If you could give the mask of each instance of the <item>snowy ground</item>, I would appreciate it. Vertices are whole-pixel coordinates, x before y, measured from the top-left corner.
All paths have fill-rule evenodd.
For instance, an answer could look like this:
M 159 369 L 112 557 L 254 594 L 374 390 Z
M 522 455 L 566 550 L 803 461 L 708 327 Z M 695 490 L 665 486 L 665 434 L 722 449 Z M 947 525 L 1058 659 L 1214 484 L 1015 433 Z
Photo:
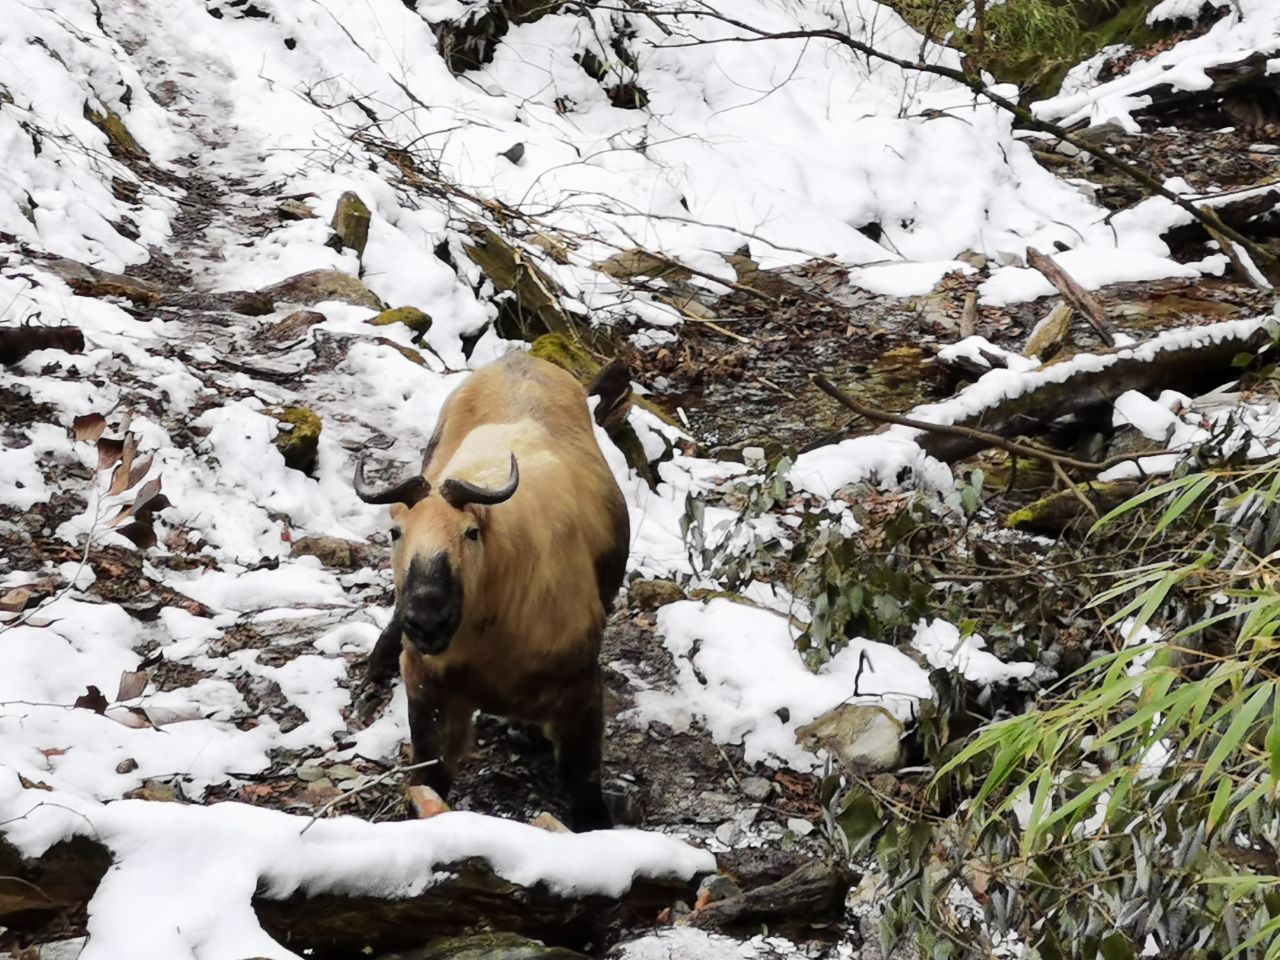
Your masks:
M 525 211 L 523 227 L 569 246 L 568 263 L 527 251 L 563 289 L 566 307 L 599 321 L 637 317 L 655 340 L 680 323 L 679 311 L 591 269 L 589 264 L 640 244 L 727 282 L 735 276 L 724 257 L 746 242 L 763 267 L 834 256 L 869 290 L 922 293 L 968 249 L 1000 261 L 981 286 L 987 303 L 1036 298 L 1048 291 L 1017 259 L 1026 247 L 1070 246 L 1061 262 L 1087 285 L 1223 270 L 1224 258 L 1180 265 L 1159 236 L 1175 215 L 1158 203 L 1109 219 L 1082 191 L 1042 170 L 1003 114 L 950 83 L 867 63 L 813 42 L 683 44 L 733 36 L 727 24 L 610 14 L 557 14 L 512 29 L 484 68 L 454 77 L 442 61 L 429 25 L 462 17 L 461 4 L 420 0 L 416 14 L 398 0 L 255 0 L 261 18 L 227 2 L 23 0 L 0 23 L 0 254 L 4 320 L 77 325 L 87 337 L 82 356 L 42 350 L 0 374 L 6 412 L 0 418 L 0 524 L 25 547 L 0 563 L 0 597 L 53 580 L 48 601 L 0 625 L 0 829 L 28 855 L 79 832 L 106 842 L 118 863 L 91 906 L 86 957 L 296 957 L 261 931 L 248 902 L 256 888 L 407 894 L 432 881 L 432 866 L 482 854 L 508 879 L 614 894 L 639 875 L 689 875 L 711 867 L 710 854 L 655 832 L 565 837 L 463 812 L 426 823 L 369 824 L 351 817 L 320 821 L 240 804 L 178 805 L 119 798 L 169 782 L 196 801 L 270 770 L 283 751 L 309 751 L 329 763 L 395 762 L 406 734 L 401 694 L 371 726 L 353 729 L 349 684 L 388 614 L 386 566 L 341 571 L 290 551 L 307 534 L 385 545 L 385 517 L 350 491 L 353 452 L 372 442 L 386 459 L 415 463 L 443 400 L 468 368 L 513 348 L 489 329 L 500 299 L 461 251 L 468 222 L 494 222 L 479 197 Z M 914 656 L 866 640 L 813 676 L 795 654 L 790 623 L 776 613 L 721 601 L 665 607 L 658 626 L 676 668 L 673 686 L 648 691 L 618 724 L 702 724 L 718 741 L 743 744 L 748 761 L 808 769 L 820 761 L 794 744 L 794 728 L 851 697 L 860 653 L 872 662 L 876 688 L 859 690 L 905 715 L 927 691 L 926 666 L 950 663 L 987 680 L 1012 672 L 943 621 L 920 624 Z M 313 305 L 325 317 L 290 344 L 271 344 L 268 333 L 296 304 L 253 318 L 210 305 L 149 308 L 76 294 L 49 255 L 183 284 L 194 298 L 260 288 L 305 271 L 330 267 L 360 278 L 387 306 L 416 305 L 434 319 L 419 366 L 409 330 L 365 325 L 375 311 L 333 299 Z M 689 573 L 679 526 L 685 497 L 741 469 L 676 455 L 653 492 L 601 435 L 632 512 L 632 571 L 641 577 Z M 759 0 L 734 13 L 766 29 L 836 24 L 892 53 L 914 58 L 922 41 L 889 10 L 874 3 L 771 4 Z M 80 547 L 134 549 L 111 520 L 152 479 L 167 500 L 136 578 L 160 601 L 145 609 L 103 590 Z M 820 451 L 798 465 L 796 480 L 825 495 L 852 479 L 886 478 L 907 460 L 939 488 L 951 477 L 900 432 L 856 448 Z M 285 467 L 268 407 L 303 402 L 324 419 L 314 478 Z M 73 420 L 100 413 L 109 439 L 137 438 L 139 474 L 127 490 L 111 493 L 93 441 L 71 437 Z M 356 190 L 374 212 L 364 257 L 327 247 L 329 213 L 345 190 Z M 647 91 L 648 110 L 619 109 L 572 57 L 589 49 Z M 414 194 L 374 142 L 415 143 L 430 188 Z M 147 158 L 123 156 L 85 114 L 118 114 Z M 280 202 L 302 196 L 318 217 L 282 221 Z M 287 724 L 244 691 L 263 690 L 292 708 Z M 633 423 L 651 443 L 672 430 L 639 411 Z M 1132 401 L 1125 409 L 1148 425 L 1161 418 Z M 952 52 L 927 47 L 929 60 L 955 65 Z M 635 68 L 618 59 L 612 39 L 635 55 Z M 523 142 L 518 163 L 499 154 Z M 879 244 L 858 228 L 880 224 Z M 56 558 L 33 544 L 64 544 Z

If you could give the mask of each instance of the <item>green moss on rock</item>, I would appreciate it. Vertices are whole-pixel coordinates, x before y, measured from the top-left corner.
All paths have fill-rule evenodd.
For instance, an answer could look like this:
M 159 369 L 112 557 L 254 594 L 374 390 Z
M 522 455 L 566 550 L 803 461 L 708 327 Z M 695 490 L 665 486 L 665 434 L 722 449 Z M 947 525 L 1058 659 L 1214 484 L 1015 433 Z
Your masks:
M 281 423 L 282 427 L 274 439 L 274 444 L 283 456 L 287 466 L 310 475 L 315 468 L 322 425 L 321 418 L 308 408 L 300 406 L 285 406 L 268 409 L 267 413 Z
M 84 110 L 84 117 L 105 134 L 108 140 L 108 149 L 112 156 L 118 159 L 146 160 L 148 155 L 128 129 L 122 118 L 116 113 L 108 109 L 100 113 L 94 110 L 86 103 Z
M 396 324 L 403 324 L 419 337 L 427 333 L 431 328 L 433 321 L 432 317 L 424 312 L 412 306 L 401 307 L 384 310 L 367 322 L 374 326 L 388 326 Z
M 371 212 L 359 195 L 350 190 L 341 195 L 337 203 L 331 225 L 336 234 L 341 238 L 343 246 L 355 250 L 358 257 L 362 256 L 367 244 L 371 219 Z

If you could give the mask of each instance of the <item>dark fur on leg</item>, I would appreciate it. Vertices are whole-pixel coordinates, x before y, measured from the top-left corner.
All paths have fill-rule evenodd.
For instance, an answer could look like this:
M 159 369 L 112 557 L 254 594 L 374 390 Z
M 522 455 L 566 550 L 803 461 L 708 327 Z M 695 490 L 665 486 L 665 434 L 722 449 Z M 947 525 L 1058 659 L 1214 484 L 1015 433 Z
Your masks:
M 570 825 L 575 832 L 612 828 L 612 818 L 603 797 L 601 785 L 601 771 L 603 740 L 602 681 L 597 668 L 590 692 L 581 703 L 581 708 L 552 722 L 550 731 L 555 745 L 559 774 L 570 800 Z
M 431 788 L 443 799 L 447 799 L 453 780 L 453 773 L 443 754 L 441 731 L 441 710 L 438 702 L 420 692 L 410 694 L 408 701 L 408 713 L 411 748 L 411 761 L 414 765 L 434 760 L 430 765 L 411 770 L 409 774 L 409 782 L 414 785 L 425 785 Z

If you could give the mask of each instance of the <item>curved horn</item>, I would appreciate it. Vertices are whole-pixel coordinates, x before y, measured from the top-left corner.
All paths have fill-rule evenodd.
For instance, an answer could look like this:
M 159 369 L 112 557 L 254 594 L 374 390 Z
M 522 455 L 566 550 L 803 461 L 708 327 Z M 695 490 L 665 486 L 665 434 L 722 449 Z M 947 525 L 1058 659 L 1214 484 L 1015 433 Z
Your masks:
M 515 493 L 519 483 L 519 474 L 516 456 L 512 453 L 510 459 L 510 474 L 507 482 L 503 487 L 495 489 L 484 488 L 461 480 L 448 479 L 441 485 L 441 496 L 456 509 L 460 509 L 469 504 L 493 505 L 505 502 Z
M 399 503 L 412 507 L 426 497 L 430 490 L 429 484 L 421 474 L 415 475 L 389 487 L 378 488 L 371 485 L 365 475 L 366 456 L 362 454 L 357 464 L 353 488 L 362 501 L 372 504 L 386 504 Z

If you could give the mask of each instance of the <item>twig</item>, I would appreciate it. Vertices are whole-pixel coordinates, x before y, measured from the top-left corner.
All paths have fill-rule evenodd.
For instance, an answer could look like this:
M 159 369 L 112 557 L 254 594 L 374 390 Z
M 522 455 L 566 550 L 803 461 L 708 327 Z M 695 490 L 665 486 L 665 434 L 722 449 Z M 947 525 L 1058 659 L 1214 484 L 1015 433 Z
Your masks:
M 1027 263 L 1042 274 L 1089 323 L 1097 333 L 1107 347 L 1115 347 L 1114 331 L 1101 302 L 1091 293 L 1085 289 L 1049 256 L 1029 246 L 1026 252 Z
M 1182 452 L 1174 449 L 1116 455 L 1100 462 L 1083 461 L 1035 445 L 1009 440 L 996 434 L 966 426 L 938 424 L 877 410 L 858 402 L 839 389 L 821 374 L 813 374 L 810 378 L 814 385 L 845 407 L 869 420 L 903 426 L 928 432 L 960 437 L 1003 449 L 1008 452 L 1038 459 L 1048 463 L 1095 473 L 1103 471 L 1117 464 L 1142 458 Z
M 1100 516 L 1098 510 L 1079 488 L 1066 474 L 1059 462 L 1053 460 L 1052 465 L 1055 474 L 1073 494 L 1090 514 L 1097 520 Z
M 330 800 L 321 806 L 299 832 L 299 836 L 305 834 L 315 822 L 331 809 L 340 803 L 378 784 L 395 775 L 437 764 L 441 761 L 434 759 L 405 766 L 393 768 L 379 775 L 370 781 L 353 788 Z

